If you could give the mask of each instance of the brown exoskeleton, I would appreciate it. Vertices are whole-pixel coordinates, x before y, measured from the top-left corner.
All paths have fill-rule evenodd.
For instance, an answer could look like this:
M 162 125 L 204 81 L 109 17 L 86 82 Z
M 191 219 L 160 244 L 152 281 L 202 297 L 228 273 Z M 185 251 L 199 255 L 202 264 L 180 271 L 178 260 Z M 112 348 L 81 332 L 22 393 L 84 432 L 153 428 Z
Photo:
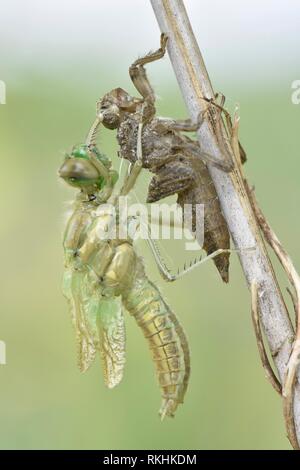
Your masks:
M 120 88 L 115 89 L 104 95 L 97 105 L 98 118 L 106 128 L 117 129 L 117 137 L 120 147 L 119 156 L 128 160 L 133 164 L 137 159 L 136 148 L 139 114 L 137 110 L 140 104 L 144 103 L 144 116 L 142 142 L 143 167 L 149 169 L 154 175 L 149 186 L 147 202 L 154 202 L 174 194 L 178 195 L 177 203 L 182 207 L 186 204 L 192 204 L 193 209 L 192 218 L 192 228 L 195 232 L 195 224 L 196 204 L 204 204 L 205 209 L 204 224 L 204 239 L 203 248 L 209 255 L 221 249 L 228 250 L 230 246 L 230 238 L 226 223 L 222 213 L 215 187 L 208 171 L 206 164 L 211 163 L 225 171 L 230 171 L 231 164 L 226 165 L 201 150 L 199 143 L 186 136 L 181 132 L 194 132 L 200 127 L 204 119 L 204 113 L 200 114 L 197 122 L 193 122 L 189 119 L 183 120 L 175 120 L 157 117 L 155 107 L 155 97 L 154 92 L 147 77 L 144 65 L 162 58 L 166 51 L 167 37 L 162 33 L 160 48 L 156 51 L 134 62 L 129 69 L 131 79 L 142 98 L 131 97 L 127 92 Z M 229 257 L 229 251 L 225 251 L 213 258 L 223 280 L 228 283 Z

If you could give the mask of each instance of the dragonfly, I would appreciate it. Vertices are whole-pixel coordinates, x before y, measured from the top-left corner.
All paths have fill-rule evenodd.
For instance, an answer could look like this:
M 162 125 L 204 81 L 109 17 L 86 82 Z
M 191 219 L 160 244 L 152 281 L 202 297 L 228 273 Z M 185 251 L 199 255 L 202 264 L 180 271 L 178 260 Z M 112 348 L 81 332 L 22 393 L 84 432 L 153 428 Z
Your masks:
M 98 113 L 83 143 L 75 146 L 65 157 L 58 174 L 67 184 L 78 190 L 73 205 L 73 210 L 67 222 L 63 239 L 64 261 L 63 292 L 68 302 L 76 334 L 78 354 L 78 366 L 83 373 L 93 364 L 98 351 L 102 362 L 105 384 L 111 389 L 121 382 L 124 370 L 126 341 L 124 310 L 134 317 L 148 343 L 154 363 L 162 397 L 162 401 L 159 413 L 162 420 L 167 416 L 173 416 L 179 404 L 183 403 L 190 376 L 190 355 L 187 337 L 176 315 L 161 294 L 159 289 L 147 276 L 143 260 L 136 251 L 133 231 L 128 229 L 126 237 L 120 235 L 119 227 L 124 223 L 120 209 L 119 201 L 121 197 L 127 197 L 134 187 L 143 167 L 142 154 L 142 136 L 144 121 L 144 104 L 141 104 L 137 136 L 136 161 L 130 166 L 119 191 L 115 186 L 119 176 L 118 172 L 112 168 L 112 161 L 97 148 L 96 139 L 102 119 Z M 159 250 L 149 234 L 149 244 L 160 273 L 164 279 L 174 281 L 210 258 L 219 255 L 223 250 L 217 251 L 206 258 L 198 260 L 191 266 L 175 275 L 171 273 L 161 260 Z M 126 223 L 133 224 L 137 228 L 135 217 L 129 217 Z
M 125 349 L 126 341 L 124 315 L 124 309 L 133 316 L 144 334 L 151 351 L 162 395 L 162 403 L 159 411 L 162 420 L 167 416 L 173 416 L 179 404 L 183 402 L 190 374 L 190 356 L 187 337 L 174 312 L 165 301 L 156 285 L 146 276 L 143 260 L 138 256 L 131 238 L 125 239 L 110 237 L 111 210 L 108 210 L 108 202 L 117 208 L 119 196 L 127 196 L 134 185 L 142 167 L 141 160 L 141 138 L 142 124 L 139 125 L 137 151 L 139 157 L 124 180 L 121 190 L 116 195 L 114 189 L 119 174 L 113 169 L 111 160 L 99 151 L 94 141 L 99 122 L 97 120 L 90 130 L 84 143 L 76 146 L 66 156 L 59 170 L 59 176 L 69 185 L 79 190 L 75 200 L 72 213 L 67 223 L 63 239 L 65 266 L 63 281 L 63 291 L 69 305 L 78 345 L 78 364 L 81 371 L 86 371 L 94 361 L 97 352 L 99 351 L 103 367 L 105 384 L 111 389 L 122 381 L 125 362 Z M 99 227 L 105 228 L 106 237 L 99 237 Z M 120 220 L 117 213 L 117 225 Z

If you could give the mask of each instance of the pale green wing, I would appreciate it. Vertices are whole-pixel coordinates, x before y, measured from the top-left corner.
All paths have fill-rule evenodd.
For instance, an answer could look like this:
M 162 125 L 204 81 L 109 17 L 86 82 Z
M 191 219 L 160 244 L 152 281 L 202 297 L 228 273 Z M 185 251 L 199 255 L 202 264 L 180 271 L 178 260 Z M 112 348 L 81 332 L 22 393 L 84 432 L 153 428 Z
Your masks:
M 105 383 L 109 388 L 113 388 L 122 380 L 125 361 L 125 347 L 126 345 L 125 326 L 121 303 L 120 299 L 115 297 L 109 298 L 102 297 L 97 279 L 91 270 L 75 271 L 67 268 L 64 275 L 63 290 L 69 303 L 78 344 L 78 349 L 79 367 L 81 371 L 86 371 L 94 360 L 96 351 L 100 352 L 104 374 L 104 379 Z
M 98 308 L 97 324 L 99 337 L 99 349 L 102 361 L 105 384 L 110 388 L 112 388 L 119 384 L 122 379 L 125 362 L 125 353 L 126 339 L 124 318 L 120 298 L 113 297 L 115 298 L 108 299 L 102 298 Z
M 87 276 L 86 272 L 76 271 L 70 269 L 66 269 L 64 274 L 63 283 L 63 292 L 68 302 L 72 318 L 72 322 L 75 330 L 78 350 L 78 363 L 79 369 L 83 372 L 89 368 L 95 357 L 96 351 L 96 347 L 94 339 L 94 334 L 86 320 L 86 304 L 88 300 L 85 293 L 86 289 L 86 284 L 85 286 Z
M 122 379 L 125 362 L 125 348 L 126 344 L 125 329 L 125 325 L 121 302 L 120 298 L 114 297 L 107 298 L 102 296 L 97 276 L 89 269 L 82 286 L 82 297 L 86 323 L 93 339 L 93 343 L 95 347 L 100 353 L 104 376 L 104 380 L 107 387 L 112 388 L 119 384 Z

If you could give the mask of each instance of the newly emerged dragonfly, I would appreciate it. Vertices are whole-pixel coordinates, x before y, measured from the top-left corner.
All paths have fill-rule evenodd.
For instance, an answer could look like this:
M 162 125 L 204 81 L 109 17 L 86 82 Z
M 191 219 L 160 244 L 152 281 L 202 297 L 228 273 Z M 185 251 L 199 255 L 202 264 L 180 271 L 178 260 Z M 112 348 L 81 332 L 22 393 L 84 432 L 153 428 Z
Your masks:
M 195 132 L 201 125 L 205 116 L 200 114 L 197 122 L 193 122 L 189 119 L 183 120 L 175 120 L 156 117 L 155 95 L 146 73 L 144 65 L 162 58 L 166 53 L 167 35 L 161 34 L 161 48 L 141 58 L 134 62 L 129 69 L 131 80 L 142 98 L 133 97 L 121 88 L 114 89 L 102 97 L 98 104 L 98 112 L 104 126 L 110 129 L 117 129 L 117 137 L 120 147 L 119 156 L 133 163 L 137 160 L 136 147 L 139 115 L 137 111 L 143 102 L 145 106 L 145 120 L 142 137 L 142 157 L 143 167 L 149 169 L 154 175 L 151 181 L 148 192 L 148 202 L 154 202 L 174 194 L 178 195 L 177 203 L 183 208 L 185 204 L 192 204 L 193 209 L 192 218 L 192 228 L 195 233 L 196 208 L 198 204 L 203 204 L 205 208 L 204 231 L 204 240 L 203 247 L 208 255 L 223 249 L 222 253 L 213 260 L 224 282 L 228 282 L 230 238 L 226 222 L 223 216 L 217 194 L 206 164 L 211 163 L 226 171 L 231 171 L 233 162 L 222 163 L 202 151 L 198 142 L 191 139 L 181 132 Z M 212 118 L 213 111 L 208 108 L 209 117 Z
M 110 237 L 111 210 L 108 206 L 108 201 L 117 209 L 119 196 L 126 196 L 133 187 L 142 167 L 141 145 L 142 121 L 139 122 L 137 144 L 137 159 L 125 180 L 119 193 L 113 190 L 119 174 L 111 168 L 111 160 L 99 151 L 95 143 L 95 136 L 100 122 L 97 118 L 84 143 L 75 147 L 65 159 L 59 170 L 59 175 L 70 185 L 79 190 L 74 205 L 73 212 L 67 223 L 64 237 L 65 269 L 63 285 L 64 294 L 68 300 L 77 337 L 79 365 L 81 371 L 86 371 L 92 363 L 98 350 L 102 360 L 105 382 L 109 388 L 116 386 L 122 379 L 125 360 L 125 329 L 123 312 L 124 308 L 133 316 L 142 330 L 151 350 L 162 395 L 160 414 L 162 419 L 166 416 L 173 416 L 178 405 L 183 402 L 190 374 L 190 355 L 186 336 L 177 318 L 162 296 L 159 290 L 147 277 L 142 259 L 137 255 L 131 238 Z M 103 226 L 106 237 L 101 237 L 98 233 L 103 233 Z M 121 222 L 117 212 L 117 225 Z

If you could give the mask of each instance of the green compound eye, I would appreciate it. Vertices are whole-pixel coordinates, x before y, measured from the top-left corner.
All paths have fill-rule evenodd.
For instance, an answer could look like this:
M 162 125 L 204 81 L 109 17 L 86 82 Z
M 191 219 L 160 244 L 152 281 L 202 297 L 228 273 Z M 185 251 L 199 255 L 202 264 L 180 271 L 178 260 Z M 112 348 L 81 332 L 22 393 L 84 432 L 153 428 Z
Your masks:
M 68 182 L 73 186 L 84 187 L 94 184 L 100 190 L 104 188 L 108 182 L 100 175 L 98 170 L 91 160 L 91 157 L 95 158 L 109 171 L 112 187 L 118 180 L 119 176 L 117 171 L 110 169 L 112 162 L 105 154 L 101 153 L 95 145 L 88 146 L 85 144 L 79 144 L 74 146 L 70 155 L 65 155 L 65 162 L 60 171 L 60 176 L 68 178 Z

